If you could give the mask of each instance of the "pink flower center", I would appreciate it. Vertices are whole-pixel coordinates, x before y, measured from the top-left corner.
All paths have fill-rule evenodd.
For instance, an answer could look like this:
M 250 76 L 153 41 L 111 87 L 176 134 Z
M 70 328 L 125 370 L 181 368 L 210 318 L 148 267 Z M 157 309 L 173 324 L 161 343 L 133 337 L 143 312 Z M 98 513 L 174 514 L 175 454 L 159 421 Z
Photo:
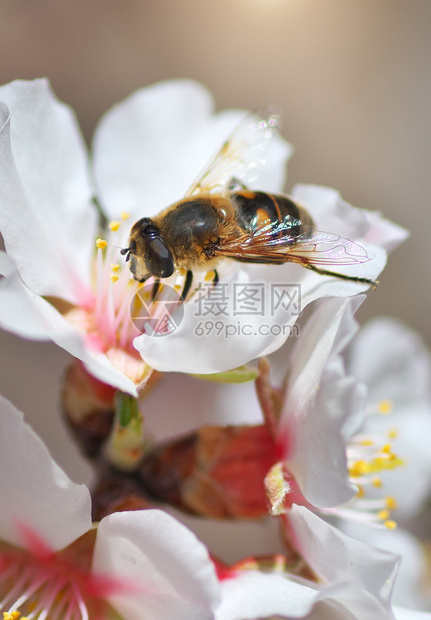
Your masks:
M 93 290 L 89 295 L 88 291 L 83 292 L 80 305 L 68 310 L 65 314 L 65 318 L 77 329 L 83 334 L 87 346 L 93 351 L 106 354 L 114 366 L 138 385 L 146 373 L 146 366 L 133 345 L 133 339 L 141 334 L 132 322 L 130 310 L 135 294 L 141 285 L 132 278 L 130 271 L 124 263 L 118 262 L 119 256 L 119 229 L 122 222 L 110 222 L 107 241 L 100 239 L 96 241 L 97 251 L 95 263 Z
M 95 539 L 95 531 L 91 530 L 62 551 L 55 553 L 30 529 L 23 527 L 22 532 L 28 550 L 20 549 L 2 543 L 0 550 L 0 611 L 7 620 L 90 620 L 101 620 L 107 617 L 108 610 L 113 611 L 107 602 L 106 596 L 124 590 L 125 585 L 108 577 L 91 574 L 91 562 Z
M 96 240 L 97 252 L 95 264 L 94 291 L 93 297 L 83 299 L 81 306 L 70 311 L 66 316 L 73 323 L 85 331 L 88 341 L 93 344 L 96 350 L 106 351 L 112 348 L 119 348 L 124 350 L 133 351 L 132 341 L 139 334 L 130 317 L 130 309 L 133 298 L 140 285 L 132 277 L 129 269 L 118 262 L 119 254 L 118 246 L 120 222 L 110 222 L 107 241 L 100 239 Z

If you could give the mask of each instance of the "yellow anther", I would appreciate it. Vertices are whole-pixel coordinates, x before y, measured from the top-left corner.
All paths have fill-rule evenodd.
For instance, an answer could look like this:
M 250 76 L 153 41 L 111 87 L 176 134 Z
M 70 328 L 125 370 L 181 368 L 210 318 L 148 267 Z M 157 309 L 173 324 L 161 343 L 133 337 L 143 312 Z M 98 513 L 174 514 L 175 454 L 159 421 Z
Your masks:
M 181 276 L 185 276 L 187 274 L 187 270 L 182 268 L 178 269 L 178 274 Z
M 388 438 L 393 440 L 397 438 L 398 436 L 398 430 L 396 429 L 392 429 L 387 433 L 388 437 Z
M 380 477 L 378 476 L 374 476 L 372 480 L 372 485 L 376 488 L 381 488 L 382 484 L 382 481 Z
M 178 293 L 181 290 L 182 286 L 177 284 L 173 287 Z
M 362 485 L 358 485 L 358 490 L 356 496 L 357 497 L 364 497 L 365 493 L 364 489 Z
M 383 415 L 386 415 L 391 413 L 393 408 L 393 404 L 392 401 L 388 400 L 382 400 L 378 405 L 378 412 Z
M 130 213 L 126 212 L 127 211 L 122 211 L 120 215 L 122 220 L 126 220 L 130 217 Z
M 391 510 L 395 510 L 398 506 L 397 501 L 393 496 L 389 496 L 385 498 L 385 502 L 388 509 Z
M 110 230 L 114 232 L 118 231 L 119 227 L 121 226 L 121 222 L 117 221 L 111 221 L 109 224 L 109 226 Z
M 383 453 L 390 455 L 392 454 L 392 449 L 391 444 L 387 444 L 383 446 L 381 450 L 382 450 Z
M 204 277 L 205 281 L 209 282 L 214 280 L 215 276 L 215 272 L 213 270 L 208 272 L 207 272 Z
M 118 281 L 119 280 L 119 276 L 117 274 L 113 273 L 109 275 L 111 282 L 114 283 Z
M 106 248 L 107 244 L 107 241 L 103 239 L 99 238 L 96 241 L 96 245 L 98 249 L 102 249 Z
M 370 439 L 365 439 L 360 442 L 360 445 L 365 446 L 372 446 L 374 445 L 374 441 Z
M 360 476 L 362 475 L 370 472 L 370 465 L 364 460 L 359 460 L 354 463 L 350 469 L 350 474 L 354 477 Z
M 388 519 L 390 515 L 390 511 L 388 510 L 382 510 L 378 512 L 377 515 L 380 520 L 384 521 Z
M 389 459 L 385 456 L 380 456 L 382 457 L 377 457 L 372 460 L 372 466 L 374 471 L 379 471 L 386 468 L 387 464 L 389 463 Z
M 389 470 L 399 466 L 404 465 L 404 461 L 398 457 L 394 454 L 392 454 L 387 456 L 377 457 L 372 461 L 372 467 L 371 471 L 376 472 L 384 470 Z
M 386 528 L 391 530 L 396 529 L 397 525 L 397 524 L 395 521 L 391 520 L 386 520 L 384 523 L 384 525 Z
M 286 511 L 284 504 L 286 496 L 291 491 L 291 487 L 284 475 L 283 464 L 281 461 L 273 465 L 265 477 L 264 482 L 266 493 L 271 505 L 271 514 L 274 516 L 278 516 L 282 514 Z
M 113 272 L 117 272 L 119 270 L 120 266 L 119 264 L 111 264 L 111 269 Z

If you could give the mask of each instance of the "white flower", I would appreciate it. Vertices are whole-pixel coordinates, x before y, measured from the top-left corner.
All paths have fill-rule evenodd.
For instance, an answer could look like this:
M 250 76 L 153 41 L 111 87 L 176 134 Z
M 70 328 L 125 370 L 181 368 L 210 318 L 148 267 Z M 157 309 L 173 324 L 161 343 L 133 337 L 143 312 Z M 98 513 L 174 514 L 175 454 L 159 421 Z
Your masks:
M 367 411 L 361 431 L 363 435 L 378 436 L 390 444 L 403 461 L 403 466 L 391 472 L 383 471 L 380 476 L 382 486 L 386 493 L 397 498 L 396 518 L 400 521 L 408 519 L 418 513 L 431 490 L 431 455 L 427 439 L 431 434 L 431 356 L 418 334 L 398 321 L 385 317 L 379 317 L 363 326 L 349 348 L 347 355 L 347 371 L 367 386 Z M 369 488 L 368 495 L 379 493 L 379 488 Z
M 286 463 L 305 498 L 322 514 L 342 517 L 338 526 L 355 538 L 398 553 L 403 558 L 394 594 L 395 603 L 415 608 L 424 608 L 427 604 L 422 585 L 426 569 L 424 556 L 418 541 L 406 531 L 387 531 L 369 526 L 381 523 L 392 529 L 397 523 L 390 518 L 391 511 L 397 521 L 404 521 L 418 514 L 431 490 L 431 463 L 428 440 L 431 433 L 430 356 L 417 334 L 398 322 L 387 318 L 375 319 L 361 329 L 346 353 L 347 366 L 339 355 L 357 330 L 347 301 L 343 306 L 334 300 L 323 303 L 307 325 L 291 360 L 291 369 L 281 425 L 285 424 Z M 325 307 L 327 312 L 333 312 L 333 320 L 327 315 L 327 330 L 321 329 L 319 338 L 319 318 L 324 319 Z M 325 344 L 331 342 L 331 332 L 335 326 L 337 330 L 332 352 Z
M 0 272 L 4 277 L 0 284 L 0 326 L 26 338 L 51 339 L 84 362 L 90 372 L 101 380 L 134 395 L 149 373 L 146 363 L 159 370 L 208 373 L 229 369 L 280 347 L 289 332 L 271 331 L 271 327 L 289 326 L 296 320 L 297 312 L 280 305 L 277 312 L 251 317 L 234 317 L 240 332 L 226 339 L 213 333 L 203 339 L 195 333 L 199 322 L 195 303 L 184 303 L 185 316 L 179 328 L 168 336 L 157 338 L 140 334 L 130 319 L 130 303 L 138 286 L 119 262 L 119 249 L 126 241 L 130 223 L 142 217 L 155 215 L 161 208 L 181 198 L 198 173 L 245 113 L 230 111 L 213 115 L 211 97 L 203 87 L 191 81 L 168 81 L 137 92 L 104 116 L 95 135 L 94 162 L 95 177 L 102 208 L 114 220 L 108 234 L 106 251 L 99 241 L 96 261 L 94 244 L 98 235 L 97 212 L 92 202 L 93 188 L 88 173 L 88 156 L 72 112 L 54 98 L 45 80 L 19 81 L 1 87 L 0 161 L 2 182 L 0 186 L 0 225 L 8 255 L 0 255 Z M 375 279 L 384 267 L 387 250 L 405 237 L 404 231 L 372 213 L 357 210 L 344 203 L 334 190 L 302 186 L 293 191 L 312 213 L 318 229 L 362 241 L 374 259 L 359 266 L 342 268 L 344 272 Z M 225 270 L 223 282 L 230 289 L 227 316 L 220 317 L 223 334 L 233 318 L 233 285 L 301 283 L 302 306 L 323 295 L 347 296 L 364 289 L 366 285 L 319 276 L 294 265 L 275 266 L 234 264 Z M 291 148 L 276 134 L 266 154 L 267 165 L 257 183 L 260 190 L 282 191 L 285 164 Z M 264 322 L 268 327 L 265 334 L 243 335 L 243 326 L 251 324 L 251 334 Z M 130 213 L 127 225 L 121 219 Z
M 294 575 L 274 570 L 263 574 L 253 570 L 231 571 L 222 582 L 222 602 L 216 613 L 216 620 L 249 620 L 267 618 L 306 618 L 315 620 L 341 618 L 384 620 L 393 618 L 390 603 L 390 596 L 396 574 L 397 557 L 349 538 L 305 508 L 293 505 L 289 518 L 296 545 L 318 578 L 317 584 Z
M 213 565 L 205 548 L 192 533 L 170 516 L 158 510 L 117 513 L 102 519 L 95 531 L 91 530 L 90 495 L 86 487 L 72 483 L 51 458 L 43 443 L 23 421 L 22 416 L 0 396 L 0 610 L 6 614 L 16 611 L 34 618 L 62 618 L 67 620 L 111 617 L 112 609 L 128 620 L 181 618 L 185 620 L 211 618 L 219 599 L 219 588 Z
M 430 392 L 431 362 L 430 354 L 417 334 L 398 321 L 383 316 L 366 323 L 348 349 L 348 371 L 368 386 L 367 407 L 361 430 L 362 440 L 386 442 L 400 458 L 402 465 L 390 471 L 383 470 L 375 480 L 375 484 L 366 487 L 366 497 L 373 499 L 383 494 L 394 498 L 394 517 L 400 525 L 419 514 L 431 491 L 431 461 L 428 438 L 431 433 L 431 396 Z M 345 532 L 359 539 L 397 552 L 403 559 L 394 594 L 394 602 L 418 609 L 428 607 L 423 587 L 426 571 L 426 561 L 420 545 L 414 536 L 401 528 L 396 532 L 381 532 L 353 523 L 339 523 Z

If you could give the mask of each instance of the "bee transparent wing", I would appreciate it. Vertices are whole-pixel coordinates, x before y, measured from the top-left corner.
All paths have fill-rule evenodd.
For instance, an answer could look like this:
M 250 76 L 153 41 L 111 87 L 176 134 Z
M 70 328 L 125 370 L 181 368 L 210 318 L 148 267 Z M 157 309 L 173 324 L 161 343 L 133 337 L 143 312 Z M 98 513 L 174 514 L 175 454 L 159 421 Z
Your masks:
M 238 189 L 234 187 L 229 187 L 233 179 L 237 182 L 238 186 L 247 187 L 251 183 L 256 183 L 262 170 L 266 165 L 266 155 L 271 142 L 277 134 L 280 124 L 280 115 L 272 108 L 267 108 L 263 110 L 248 114 L 232 132 L 199 176 L 187 191 L 186 197 L 205 192 L 223 191 L 227 189 Z
M 309 239 L 302 238 L 291 247 L 288 252 L 290 261 L 294 257 L 316 265 L 354 265 L 366 262 L 373 258 L 361 244 L 335 234 L 316 231 Z
M 249 262 L 264 262 L 280 264 L 287 262 L 294 262 L 302 264 L 323 265 L 351 265 L 360 264 L 368 261 L 372 258 L 363 246 L 348 239 L 335 234 L 321 232 L 307 233 L 297 236 L 294 232 L 295 222 L 292 218 L 291 224 L 286 226 L 286 222 L 265 224 L 257 229 L 251 234 L 245 234 L 235 239 L 221 243 L 219 254 L 225 256 Z

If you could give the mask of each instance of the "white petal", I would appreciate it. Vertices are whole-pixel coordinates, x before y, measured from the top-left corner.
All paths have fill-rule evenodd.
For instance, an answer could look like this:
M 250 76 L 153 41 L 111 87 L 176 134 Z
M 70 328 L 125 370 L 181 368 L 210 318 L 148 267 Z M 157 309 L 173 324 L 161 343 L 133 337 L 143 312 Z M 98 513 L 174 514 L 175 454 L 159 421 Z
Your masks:
M 284 618 L 303 618 L 310 612 L 316 600 L 316 594 L 321 588 L 315 584 L 307 583 L 303 580 L 289 579 L 287 575 L 274 572 L 266 574 L 253 571 L 247 571 L 242 574 L 227 579 L 222 582 L 222 602 L 215 615 L 216 620 L 252 620 L 280 616 Z
M 106 113 L 102 118 L 96 130 L 93 149 L 95 173 L 103 205 L 112 218 L 126 210 L 137 217 L 154 215 L 162 208 L 181 198 L 199 171 L 199 159 L 195 161 L 198 137 L 206 127 L 213 110 L 213 102 L 210 93 L 198 83 L 188 80 L 174 80 L 159 83 L 137 91 Z M 189 172 L 190 161 L 194 164 Z M 208 157 L 212 154 L 210 145 Z
M 356 428 L 364 406 L 364 389 L 345 373 L 341 359 L 337 356 L 357 329 L 353 314 L 364 298 L 358 297 L 351 299 L 324 299 L 306 325 L 291 357 L 291 371 L 280 423 L 281 437 L 286 437 L 286 461 L 307 500 L 316 506 L 332 506 L 345 502 L 355 494 L 356 488 L 349 482 L 345 453 L 345 442 L 351 428 Z
M 289 513 L 289 521 L 292 527 L 292 532 L 300 551 L 311 567 L 321 579 L 332 586 L 323 592 L 325 596 L 333 596 L 358 618 L 373 618 L 380 619 L 391 618 L 389 600 L 399 560 L 398 556 L 347 537 L 335 528 L 331 526 L 303 507 L 294 506 Z
M 400 528 L 393 530 L 374 528 L 363 524 L 343 522 L 340 526 L 348 535 L 364 542 L 397 554 L 402 558 L 396 580 L 391 600 L 394 604 L 415 609 L 423 609 L 426 605 L 426 599 L 424 589 L 424 585 L 426 578 L 426 559 L 422 547 L 412 534 Z
M 403 228 L 383 218 L 379 212 L 356 208 L 342 199 L 338 191 L 328 187 L 313 185 L 297 184 L 292 191 L 292 196 L 306 207 L 312 215 L 317 230 L 335 233 L 354 241 L 361 240 L 367 244 L 375 245 L 390 251 L 407 238 L 408 232 Z
M 404 228 L 382 217 L 379 212 L 366 211 L 370 227 L 364 239 L 368 243 L 380 246 L 390 253 L 409 237 L 409 232 Z
M 132 395 L 137 396 L 136 387 L 132 381 L 112 365 L 106 355 L 94 351 L 86 346 L 84 337 L 45 299 L 31 292 L 21 280 L 11 259 L 5 253 L 0 253 L 0 274 L 8 276 L 0 279 L 0 327 L 20 336 L 36 340 L 51 340 L 74 356 L 83 361 L 87 366 L 90 372 L 100 380 Z
M 4 276 L 0 281 L 0 326 L 4 329 L 23 337 L 38 340 L 44 340 L 49 339 L 50 327 L 40 312 L 38 312 L 35 306 L 38 302 L 36 300 L 41 300 L 42 307 L 49 303 L 30 291 L 23 283 L 16 269 L 16 265 L 6 253 L 0 251 L 0 275 Z
M 23 417 L 10 403 L 0 396 L 0 539 L 24 548 L 25 542 L 18 525 L 24 525 L 45 541 L 54 550 L 61 549 L 86 532 L 91 527 L 91 501 L 89 491 L 85 486 L 72 483 L 62 469 L 52 460 L 46 447 L 28 425 L 24 423 Z
M 393 610 L 396 620 L 431 620 L 431 612 L 425 612 L 417 611 L 396 606 L 393 606 Z
M 210 560 L 206 549 L 189 530 L 172 517 L 158 510 L 115 513 L 105 518 L 99 524 L 93 559 L 93 572 L 106 574 L 130 585 L 133 591 L 122 594 L 114 594 L 109 597 L 111 604 L 128 620 L 139 620 L 144 617 L 148 620 L 204 620 L 213 618 L 213 611 L 219 601 L 219 587 L 213 564 Z
M 226 278 L 218 284 L 215 294 L 223 297 L 220 304 L 214 304 L 208 296 L 204 298 L 199 293 L 184 305 L 184 316 L 178 328 L 172 333 L 164 337 L 156 338 L 144 335 L 134 340 L 134 345 L 145 361 L 155 368 L 162 371 L 177 371 L 202 374 L 219 372 L 238 367 L 261 355 L 278 338 L 286 340 L 298 316 L 300 309 L 298 305 L 298 283 L 290 284 L 291 280 L 287 280 L 288 284 L 280 277 L 280 271 L 266 267 L 258 269 L 252 268 L 238 270 L 230 278 Z M 238 303 L 240 291 L 256 292 L 260 300 L 256 307 L 250 312 Z M 294 300 L 289 304 L 286 296 L 284 304 L 279 302 L 274 291 L 282 292 L 293 296 Z
M 356 265 L 326 266 L 329 270 L 342 273 L 350 276 L 357 276 L 376 280 L 385 266 L 387 257 L 386 248 L 395 246 L 400 240 L 400 232 L 397 226 L 392 235 L 392 224 L 382 220 L 379 214 L 354 207 L 342 199 L 338 191 L 331 188 L 311 185 L 296 185 L 293 190 L 292 195 L 305 206 L 313 218 L 316 230 L 323 232 L 334 233 L 355 242 L 359 242 L 369 255 L 369 261 Z M 314 273 L 314 279 L 316 290 L 307 291 L 304 295 L 304 305 L 323 295 L 342 296 L 353 295 L 366 290 L 367 286 L 363 284 L 339 280 L 335 278 L 320 278 Z
M 324 232 L 329 232 L 334 233 L 352 240 L 356 240 L 365 236 L 369 228 L 365 210 L 355 208 L 341 198 L 340 194 L 337 190 L 327 187 L 308 184 L 299 184 L 294 186 L 292 192 L 292 196 L 308 209 L 312 216 L 317 230 Z
M 201 84 L 188 80 L 173 80 L 155 84 L 138 91 L 109 111 L 102 119 L 96 131 L 94 143 L 94 159 L 95 173 L 103 205 L 112 218 L 116 218 L 121 211 L 130 212 L 135 220 L 144 216 L 154 216 L 163 208 L 181 199 L 190 186 L 209 162 L 231 132 L 244 117 L 244 112 L 231 110 L 213 115 L 213 98 Z M 259 177 L 260 190 L 281 191 L 284 182 L 285 166 L 292 149 L 277 135 L 266 155 L 267 163 L 264 174 Z
M 94 249 L 97 213 L 91 202 L 91 193 L 87 170 L 86 149 L 74 116 L 70 109 L 55 98 L 46 80 L 36 80 L 32 82 L 17 81 L 0 88 L 0 101 L 6 102 L 10 109 L 1 103 L 0 162 L 2 170 L 0 227 L 8 253 L 16 260 L 22 278 L 35 293 L 58 296 L 74 302 L 90 283 L 89 263 Z
M 419 334 L 402 323 L 389 317 L 378 317 L 362 327 L 349 351 L 349 370 L 360 380 L 366 383 L 369 389 L 369 402 L 375 404 L 382 400 L 391 400 L 396 407 L 400 406 L 411 407 L 415 404 L 423 403 L 431 400 L 431 357 Z

